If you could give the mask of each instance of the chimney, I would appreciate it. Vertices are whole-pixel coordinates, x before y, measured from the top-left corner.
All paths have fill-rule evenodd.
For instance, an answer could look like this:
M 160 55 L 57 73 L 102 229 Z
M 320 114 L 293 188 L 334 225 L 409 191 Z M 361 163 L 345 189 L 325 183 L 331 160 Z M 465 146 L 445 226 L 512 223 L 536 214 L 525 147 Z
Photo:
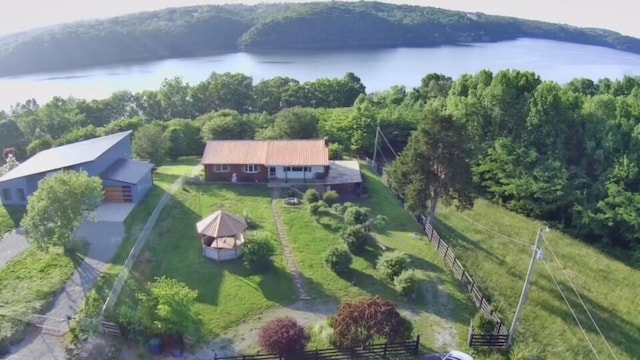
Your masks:
M 330 143 L 329 138 L 325 136 L 323 139 L 324 141 L 324 146 L 328 148 Z

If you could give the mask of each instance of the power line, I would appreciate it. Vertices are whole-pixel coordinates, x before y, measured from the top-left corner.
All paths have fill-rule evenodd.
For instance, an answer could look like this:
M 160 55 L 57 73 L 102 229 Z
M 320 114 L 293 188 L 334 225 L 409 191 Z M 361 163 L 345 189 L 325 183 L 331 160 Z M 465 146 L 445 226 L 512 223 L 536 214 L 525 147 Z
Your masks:
M 377 129 L 380 133 L 388 146 L 392 152 L 393 152 L 396 157 L 398 157 L 398 155 L 397 153 L 390 144 L 383 132 L 381 131 L 379 127 Z
M 497 231 L 487 227 L 481 224 L 476 222 L 460 213 L 458 215 L 460 216 L 469 222 L 474 224 L 486 230 L 502 237 L 510 241 L 529 247 L 533 246 L 533 244 L 512 238 L 508 236 Z
M 614 359 L 617 360 L 617 358 L 611 347 L 609 343 L 604 336 L 601 330 L 594 319 L 578 291 L 562 266 L 546 238 L 543 235 L 543 239 L 546 245 L 556 262 L 560 268 L 563 274 L 569 283 L 586 312 L 609 350 Z
M 556 287 L 560 293 L 565 303 L 568 307 L 583 334 L 589 345 L 597 360 L 601 359 L 600 358 L 595 349 L 588 336 L 586 332 L 582 326 L 577 316 L 560 287 L 558 283 L 552 273 L 546 261 L 542 260 L 543 263 L 548 272 Z

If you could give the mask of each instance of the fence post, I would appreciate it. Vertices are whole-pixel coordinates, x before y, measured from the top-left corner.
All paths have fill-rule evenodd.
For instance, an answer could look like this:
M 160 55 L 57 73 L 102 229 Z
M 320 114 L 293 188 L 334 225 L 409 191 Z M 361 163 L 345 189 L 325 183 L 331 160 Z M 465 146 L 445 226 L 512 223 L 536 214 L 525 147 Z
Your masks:
M 433 239 L 434 229 L 432 225 L 430 224 L 429 223 L 430 230 L 431 228 L 429 238 L 431 240 Z
M 465 274 L 465 270 L 464 268 L 462 269 L 462 273 L 460 279 L 462 281 L 463 281 Z
M 441 238 L 439 235 L 438 237 L 437 249 L 439 252 L 441 242 Z
M 443 258 L 445 261 L 446 264 L 446 260 L 449 249 L 449 247 L 447 244 Z
M 387 347 L 388 343 L 385 343 L 384 345 L 383 352 L 383 356 L 386 356 L 387 352 Z
M 471 347 L 473 346 L 473 320 L 470 320 L 469 334 L 468 339 L 468 346 Z
M 417 335 L 415 343 L 415 346 L 413 350 L 413 355 L 417 355 L 419 350 L 420 340 L 420 335 Z

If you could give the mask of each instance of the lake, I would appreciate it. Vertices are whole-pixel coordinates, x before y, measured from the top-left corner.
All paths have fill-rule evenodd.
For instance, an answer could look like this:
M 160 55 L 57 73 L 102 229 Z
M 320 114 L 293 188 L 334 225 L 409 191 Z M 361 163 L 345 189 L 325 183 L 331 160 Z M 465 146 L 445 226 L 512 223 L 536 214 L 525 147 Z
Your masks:
M 72 96 L 82 98 L 105 98 L 115 91 L 125 89 L 134 92 L 146 89 L 157 89 L 164 78 L 178 76 L 193 84 L 206 79 L 211 72 L 241 72 L 251 76 L 257 81 L 278 76 L 289 76 L 304 82 L 322 77 L 341 77 L 347 72 L 352 71 L 361 78 L 369 92 L 387 89 L 393 85 L 417 86 L 424 75 L 434 72 L 442 73 L 455 78 L 464 73 L 475 73 L 483 69 L 495 71 L 506 69 L 533 70 L 544 79 L 564 83 L 576 77 L 584 77 L 596 80 L 604 77 L 620 78 L 626 75 L 640 75 L 640 55 L 598 47 L 572 44 L 546 40 L 520 39 L 496 43 L 477 43 L 460 46 L 445 46 L 434 48 L 404 48 L 359 50 L 285 51 L 258 53 L 247 53 L 241 52 L 194 58 L 176 59 L 22 76 L 0 79 L 0 109 L 7 109 L 13 104 L 33 97 L 42 104 L 55 96 Z

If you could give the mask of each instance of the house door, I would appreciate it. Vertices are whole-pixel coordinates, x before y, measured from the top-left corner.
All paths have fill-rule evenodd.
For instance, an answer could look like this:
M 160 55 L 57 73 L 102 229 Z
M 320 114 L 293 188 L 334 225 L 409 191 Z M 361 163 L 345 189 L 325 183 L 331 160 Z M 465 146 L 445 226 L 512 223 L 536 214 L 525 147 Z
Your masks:
M 112 202 L 132 202 L 132 195 L 131 186 L 104 186 L 105 201 Z
M 269 177 L 276 177 L 276 167 L 269 167 Z

